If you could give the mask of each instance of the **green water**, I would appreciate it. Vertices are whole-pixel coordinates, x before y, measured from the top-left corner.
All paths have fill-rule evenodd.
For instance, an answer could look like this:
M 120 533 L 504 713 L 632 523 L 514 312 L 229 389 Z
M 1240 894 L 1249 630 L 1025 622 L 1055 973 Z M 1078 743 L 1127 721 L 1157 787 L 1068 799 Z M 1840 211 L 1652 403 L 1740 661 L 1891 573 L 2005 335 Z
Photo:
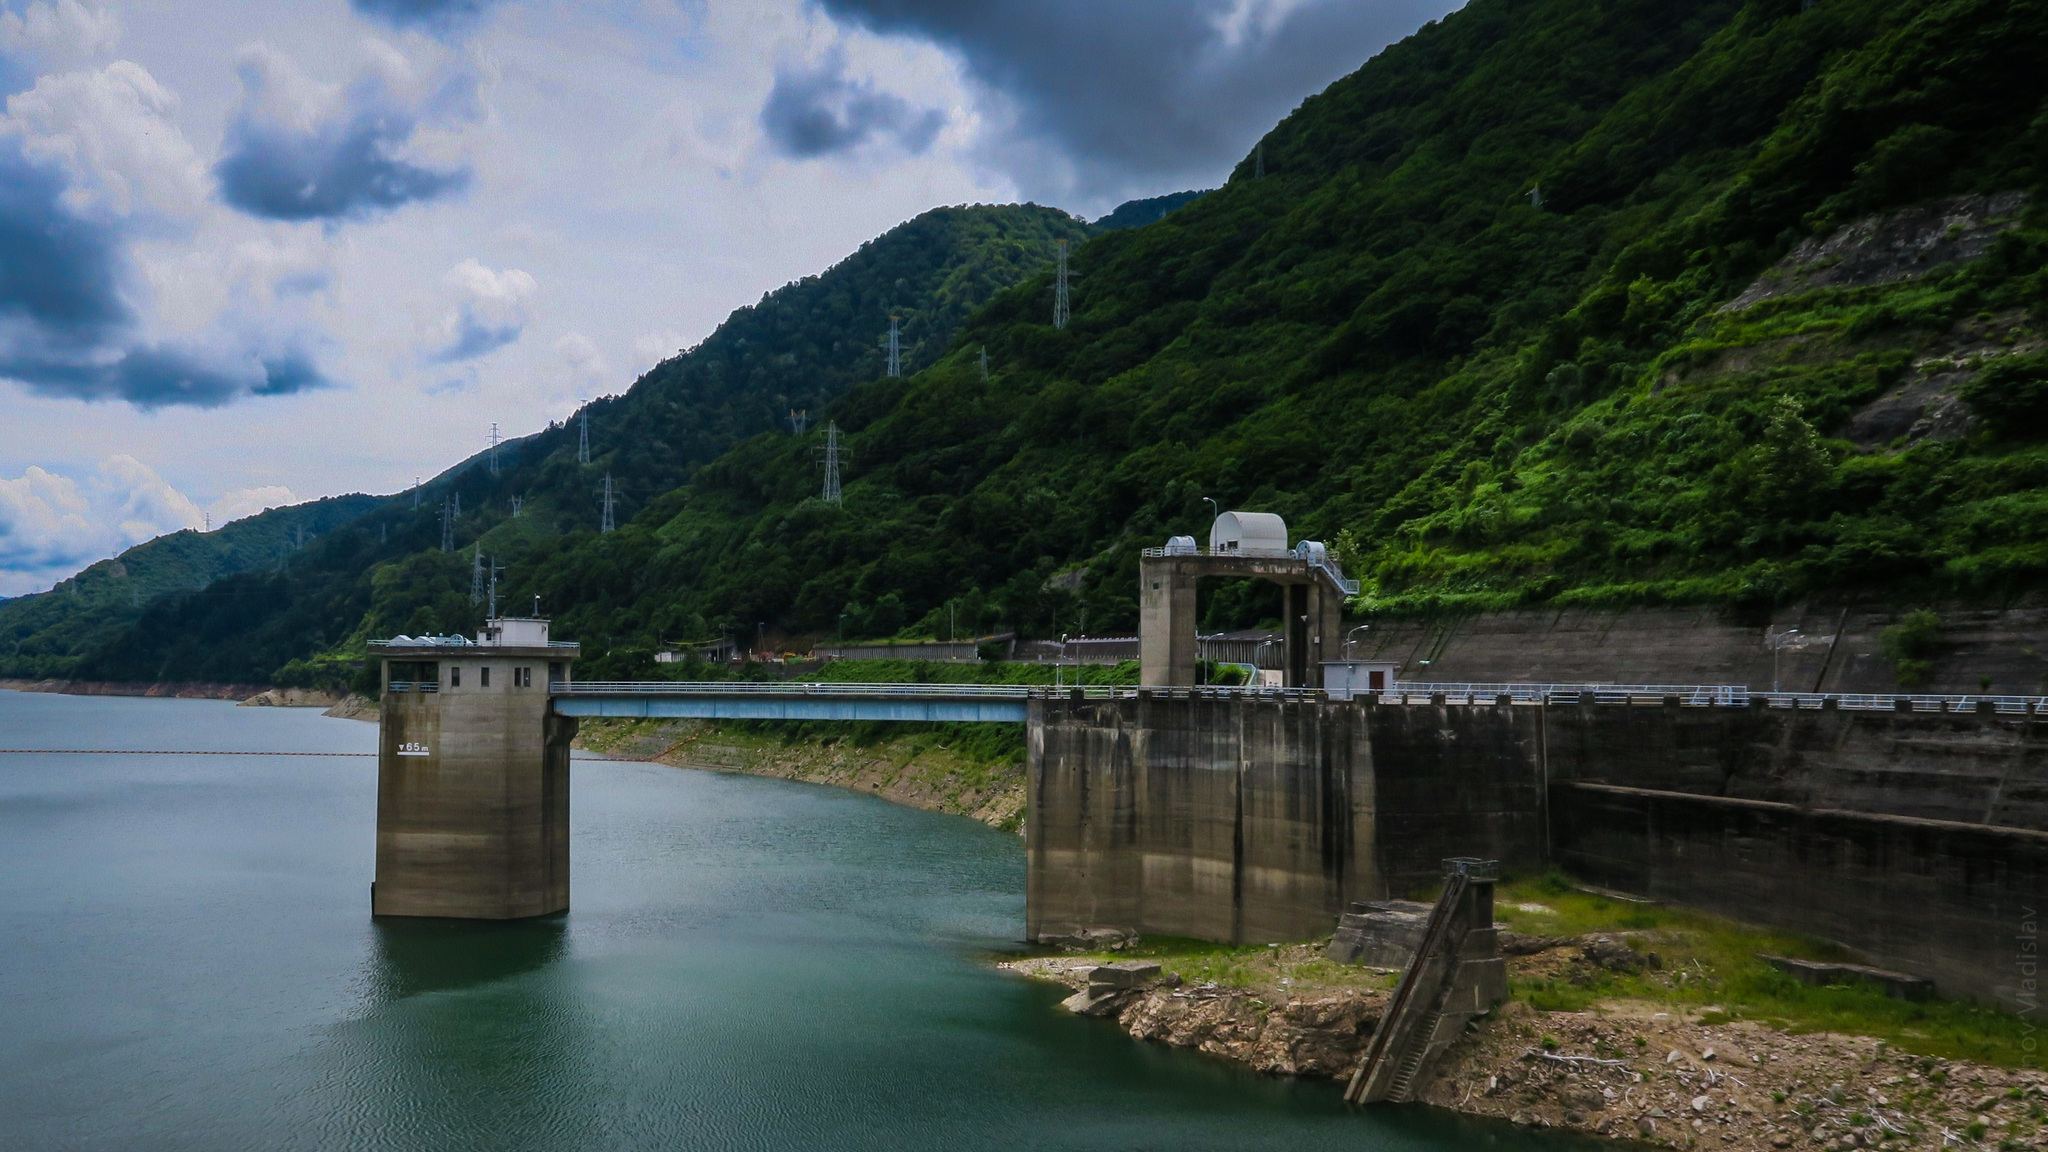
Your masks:
M 366 758 L 2 755 L 0 767 L 0 1149 L 1114 1149 L 1554 1149 L 1562 1143 L 1413 1108 L 1363 1115 L 1344 1108 L 1333 1085 L 1264 1078 L 1196 1054 L 1132 1042 L 1112 1025 L 1056 1012 L 1058 992 L 991 972 L 984 959 L 1020 934 L 1024 861 L 1018 837 L 835 789 L 618 762 L 580 761 L 574 770 L 574 911 L 546 922 L 497 925 L 370 921 L 375 760 Z M 297 710 L 243 709 L 215 702 L 81 698 L 0 692 L 0 747 L 373 751 L 374 727 Z

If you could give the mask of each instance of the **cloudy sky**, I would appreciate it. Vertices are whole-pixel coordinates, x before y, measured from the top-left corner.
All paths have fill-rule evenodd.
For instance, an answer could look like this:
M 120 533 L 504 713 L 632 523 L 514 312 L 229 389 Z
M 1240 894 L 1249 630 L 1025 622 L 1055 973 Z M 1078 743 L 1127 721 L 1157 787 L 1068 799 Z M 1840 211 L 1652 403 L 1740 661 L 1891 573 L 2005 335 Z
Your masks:
M 211 0 L 0 0 L 0 597 L 46 587 L 84 564 L 162 532 L 346 490 L 393 491 L 484 446 L 493 420 L 510 436 L 532 431 L 702 338 L 733 308 L 833 262 L 867 239 L 935 204 L 1033 200 L 1094 218 L 1128 198 L 1216 184 L 1261 133 L 1302 99 L 1456 3 L 1441 0 Z

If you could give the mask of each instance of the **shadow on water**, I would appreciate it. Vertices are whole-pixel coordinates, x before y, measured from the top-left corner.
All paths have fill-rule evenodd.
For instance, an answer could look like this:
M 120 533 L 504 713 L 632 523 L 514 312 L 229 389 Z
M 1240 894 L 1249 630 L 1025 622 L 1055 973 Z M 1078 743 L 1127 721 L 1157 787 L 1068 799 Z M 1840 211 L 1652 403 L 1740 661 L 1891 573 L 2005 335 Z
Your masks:
M 567 950 L 567 916 L 561 915 L 526 920 L 498 921 L 380 917 L 373 920 L 374 950 L 371 968 L 373 996 L 387 1002 L 431 992 L 462 991 L 533 972 L 559 961 Z

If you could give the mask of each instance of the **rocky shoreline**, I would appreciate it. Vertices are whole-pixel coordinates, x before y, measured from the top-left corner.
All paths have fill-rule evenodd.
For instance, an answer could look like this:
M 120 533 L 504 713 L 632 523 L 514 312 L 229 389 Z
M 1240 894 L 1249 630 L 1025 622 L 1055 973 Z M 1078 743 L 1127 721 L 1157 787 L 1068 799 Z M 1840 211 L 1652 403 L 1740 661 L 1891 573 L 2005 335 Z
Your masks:
M 1674 1148 L 1781 1149 L 2037 1149 L 2044 1146 L 2048 1075 L 1908 1054 L 1869 1037 L 1789 1032 L 1706 1008 L 1615 1000 L 1582 1012 L 1547 1012 L 1513 999 L 1469 1029 L 1438 1065 L 1416 1099 L 1425 1104 L 1537 1128 L 1551 1128 Z M 1242 970 L 1233 984 L 1184 979 L 1171 957 L 1146 979 L 1131 981 L 1096 973 L 1135 966 L 1108 958 L 1042 957 L 1002 962 L 1000 968 L 1073 988 L 1066 1009 L 1114 1021 L 1134 1038 L 1193 1049 L 1272 1074 L 1344 1080 L 1352 1076 L 1385 1006 L 1392 977 L 1369 968 L 1333 975 L 1316 945 L 1288 945 Z M 1600 967 L 1603 938 L 1553 940 L 1533 954 L 1509 959 L 1511 973 Z
M 0 679 L 0 689 L 37 693 L 76 695 L 192 699 L 246 700 L 258 695 L 276 691 L 268 686 L 203 682 L 162 682 L 142 683 L 52 679 L 40 680 Z
M 925 810 L 968 816 L 1002 830 L 1021 831 L 1025 800 L 1025 774 L 1022 764 L 977 761 L 923 738 L 906 738 L 859 746 L 839 740 L 786 743 L 775 737 L 746 734 L 695 721 L 586 721 L 574 744 L 575 748 L 687 768 L 779 778 L 846 788 Z

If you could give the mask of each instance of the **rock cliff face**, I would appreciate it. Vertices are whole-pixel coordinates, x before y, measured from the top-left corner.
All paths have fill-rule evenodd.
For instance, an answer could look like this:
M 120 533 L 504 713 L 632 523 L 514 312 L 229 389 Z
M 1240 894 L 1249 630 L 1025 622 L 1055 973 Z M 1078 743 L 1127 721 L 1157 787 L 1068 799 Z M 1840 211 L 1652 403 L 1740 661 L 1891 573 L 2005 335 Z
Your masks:
M 1939 267 L 1984 256 L 2000 233 L 2017 227 L 2028 200 L 2025 192 L 2015 191 L 1991 195 L 1962 195 L 1920 204 L 1893 213 L 1866 217 L 1842 226 L 1827 236 L 1806 239 L 1725 307 L 1724 311 L 1739 311 L 1766 300 L 1826 288 L 1851 288 L 1898 282 L 1923 276 Z

